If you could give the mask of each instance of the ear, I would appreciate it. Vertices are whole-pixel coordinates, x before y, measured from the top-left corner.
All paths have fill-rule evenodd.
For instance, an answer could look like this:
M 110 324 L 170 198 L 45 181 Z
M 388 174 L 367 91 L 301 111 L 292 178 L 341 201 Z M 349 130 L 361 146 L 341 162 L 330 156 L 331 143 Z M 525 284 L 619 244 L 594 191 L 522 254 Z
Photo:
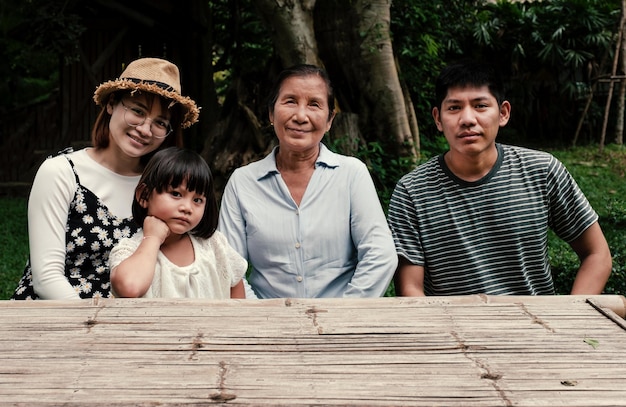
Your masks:
M 505 100 L 506 101 L 503 101 L 500 107 L 500 114 L 499 125 L 500 127 L 504 127 L 508 122 L 510 118 L 511 108 L 511 103 Z
M 148 198 L 145 194 L 147 185 L 143 183 L 139 185 L 138 186 L 135 191 L 135 198 L 136 200 L 142 208 L 147 208 L 148 204 Z
M 432 110 L 432 115 L 437 128 L 439 131 L 443 131 L 443 130 L 440 118 L 440 113 L 438 107 L 434 107 Z
M 106 104 L 106 109 L 108 114 L 111 115 L 112 115 L 114 107 L 114 99 L 113 95 L 110 95 Z

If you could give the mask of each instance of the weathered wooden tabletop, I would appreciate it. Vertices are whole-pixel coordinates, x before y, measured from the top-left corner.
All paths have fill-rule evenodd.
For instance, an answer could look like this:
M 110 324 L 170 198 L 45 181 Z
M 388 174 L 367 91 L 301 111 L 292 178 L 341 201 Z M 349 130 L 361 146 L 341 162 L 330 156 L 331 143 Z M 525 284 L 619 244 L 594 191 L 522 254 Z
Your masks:
M 310 299 L 200 301 L 196 300 L 0 301 L 0 404 L 29 406 L 58 405 L 134 405 L 146 406 L 232 404 L 236 405 L 525 406 L 626 406 L 626 301 L 623 296 L 470 297 L 390 298 L 360 300 Z

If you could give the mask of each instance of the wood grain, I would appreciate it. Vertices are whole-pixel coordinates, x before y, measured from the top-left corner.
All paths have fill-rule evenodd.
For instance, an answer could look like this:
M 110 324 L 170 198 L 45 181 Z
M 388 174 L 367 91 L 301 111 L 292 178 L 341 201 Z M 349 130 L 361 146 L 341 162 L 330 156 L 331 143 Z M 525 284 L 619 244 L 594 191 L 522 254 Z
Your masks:
M 216 301 L 199 300 L 127 299 L 64 301 L 0 301 L 0 405 L 35 406 L 80 405 L 133 406 L 220 405 L 471 406 L 611 406 L 626 405 L 626 330 L 623 318 L 625 299 L 619 296 L 490 297 L 485 296 L 416 298 L 238 300 Z

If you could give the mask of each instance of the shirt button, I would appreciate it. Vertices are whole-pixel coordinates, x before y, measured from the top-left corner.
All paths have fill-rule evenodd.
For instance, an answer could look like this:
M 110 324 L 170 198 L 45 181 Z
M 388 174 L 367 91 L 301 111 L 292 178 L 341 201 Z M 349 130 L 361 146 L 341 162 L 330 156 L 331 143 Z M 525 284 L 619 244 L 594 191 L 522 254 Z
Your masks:
M 301 276 L 297 276 L 296 280 L 299 282 L 301 282 L 303 279 L 303 277 Z
M 300 243 L 296 243 L 295 246 L 296 249 L 299 249 L 301 247 Z

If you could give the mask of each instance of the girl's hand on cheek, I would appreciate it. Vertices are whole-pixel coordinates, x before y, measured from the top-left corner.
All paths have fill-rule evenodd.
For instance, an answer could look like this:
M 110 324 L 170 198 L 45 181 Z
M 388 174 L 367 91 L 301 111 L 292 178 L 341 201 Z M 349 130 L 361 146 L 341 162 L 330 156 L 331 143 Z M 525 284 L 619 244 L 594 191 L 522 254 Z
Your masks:
M 160 239 L 161 245 L 170 234 L 170 230 L 168 226 L 165 222 L 158 218 L 154 216 L 149 215 L 144 219 L 143 226 L 144 239 L 149 236 L 153 236 Z

